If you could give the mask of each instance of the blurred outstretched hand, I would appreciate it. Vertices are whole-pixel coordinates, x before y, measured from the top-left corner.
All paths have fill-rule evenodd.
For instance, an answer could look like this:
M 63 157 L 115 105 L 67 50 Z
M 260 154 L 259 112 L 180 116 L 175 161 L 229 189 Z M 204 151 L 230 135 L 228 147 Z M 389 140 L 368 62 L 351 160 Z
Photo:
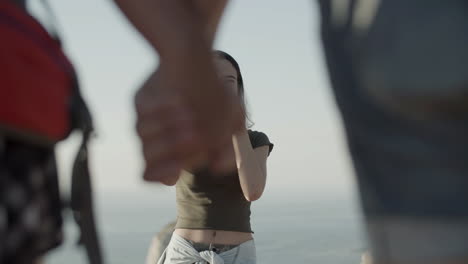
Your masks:
M 175 67 L 162 63 L 156 72 L 151 75 L 136 94 L 135 103 L 137 114 L 137 123 L 136 128 L 142 144 L 144 158 L 146 163 L 144 175 L 144 180 L 160 182 L 167 185 L 172 185 L 176 183 L 182 169 L 195 169 L 208 166 L 219 172 L 226 172 L 233 169 L 232 167 L 234 157 L 229 147 L 232 141 L 231 135 L 242 128 L 245 124 L 243 111 L 237 96 L 224 87 L 218 78 L 211 60 L 202 60 L 190 59 L 182 66 Z

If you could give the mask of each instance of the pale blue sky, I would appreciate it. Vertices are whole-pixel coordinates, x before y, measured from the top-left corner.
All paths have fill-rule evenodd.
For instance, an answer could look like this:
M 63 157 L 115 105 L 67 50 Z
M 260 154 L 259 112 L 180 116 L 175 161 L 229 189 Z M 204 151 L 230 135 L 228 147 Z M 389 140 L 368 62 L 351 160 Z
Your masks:
M 293 194 L 304 196 L 320 196 L 324 194 L 338 194 L 349 193 L 354 188 L 352 175 L 338 115 L 330 92 L 318 37 L 318 15 L 315 3 L 309 0 L 286 1 L 282 0 L 239 0 L 231 1 L 224 18 L 216 44 L 217 48 L 229 51 L 238 61 L 244 74 L 246 92 L 256 130 L 264 131 L 276 145 L 269 159 L 267 191 L 268 195 Z M 111 1 L 81 0 L 50 0 L 58 18 L 66 50 L 76 65 L 81 80 L 83 92 L 94 114 L 98 136 L 92 146 L 92 167 L 96 189 L 105 193 L 124 193 L 173 192 L 154 185 L 145 186 L 140 177 L 142 166 L 138 142 L 133 130 L 134 114 L 132 103 L 133 94 L 146 75 L 153 70 L 158 59 L 141 38 L 129 25 Z M 69 176 L 69 168 L 77 142 L 76 138 L 72 138 L 59 146 L 59 163 L 62 174 L 62 182 L 67 183 Z M 32 0 L 34 12 L 43 17 L 40 7 L 36 0 Z

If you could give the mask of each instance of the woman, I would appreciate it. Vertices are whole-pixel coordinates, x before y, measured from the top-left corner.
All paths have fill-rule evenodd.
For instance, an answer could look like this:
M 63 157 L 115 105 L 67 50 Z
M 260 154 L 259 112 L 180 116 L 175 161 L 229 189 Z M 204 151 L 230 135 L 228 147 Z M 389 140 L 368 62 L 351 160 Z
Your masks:
M 264 190 L 266 179 L 266 164 L 267 158 L 273 147 L 265 133 L 250 130 L 246 128 L 232 136 L 232 150 L 234 151 L 237 170 L 229 174 L 223 175 L 214 175 L 207 169 L 182 174 L 176 183 L 178 216 L 176 226 L 170 242 L 158 263 L 164 264 L 193 263 L 256 263 L 255 249 L 250 222 L 250 206 L 251 202 L 259 199 Z M 217 71 L 225 86 L 237 94 L 245 106 L 244 90 L 243 81 L 239 66 L 233 57 L 223 51 L 214 51 L 214 58 Z

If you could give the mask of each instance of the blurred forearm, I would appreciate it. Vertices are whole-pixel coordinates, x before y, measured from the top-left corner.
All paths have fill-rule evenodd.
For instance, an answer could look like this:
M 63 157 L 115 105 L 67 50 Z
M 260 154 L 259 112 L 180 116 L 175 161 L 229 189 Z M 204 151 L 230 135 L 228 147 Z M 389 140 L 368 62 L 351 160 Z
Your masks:
M 176 60 L 201 51 L 203 53 L 210 52 L 211 48 L 219 22 L 227 2 L 227 0 L 208 1 L 209 0 L 114 0 L 130 21 L 159 53 L 161 60 Z

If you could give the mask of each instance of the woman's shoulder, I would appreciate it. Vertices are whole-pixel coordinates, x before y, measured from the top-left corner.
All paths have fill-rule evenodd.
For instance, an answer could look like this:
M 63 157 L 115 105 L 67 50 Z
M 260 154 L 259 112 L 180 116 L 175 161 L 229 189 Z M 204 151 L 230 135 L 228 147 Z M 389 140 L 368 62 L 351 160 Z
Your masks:
M 268 138 L 268 137 L 265 132 L 249 129 L 248 130 L 249 137 L 264 137 Z
M 270 141 L 269 137 L 263 132 L 249 129 L 248 132 L 251 143 L 253 148 L 255 148 L 263 146 L 269 146 L 269 152 L 271 152 L 273 148 L 274 144 Z

